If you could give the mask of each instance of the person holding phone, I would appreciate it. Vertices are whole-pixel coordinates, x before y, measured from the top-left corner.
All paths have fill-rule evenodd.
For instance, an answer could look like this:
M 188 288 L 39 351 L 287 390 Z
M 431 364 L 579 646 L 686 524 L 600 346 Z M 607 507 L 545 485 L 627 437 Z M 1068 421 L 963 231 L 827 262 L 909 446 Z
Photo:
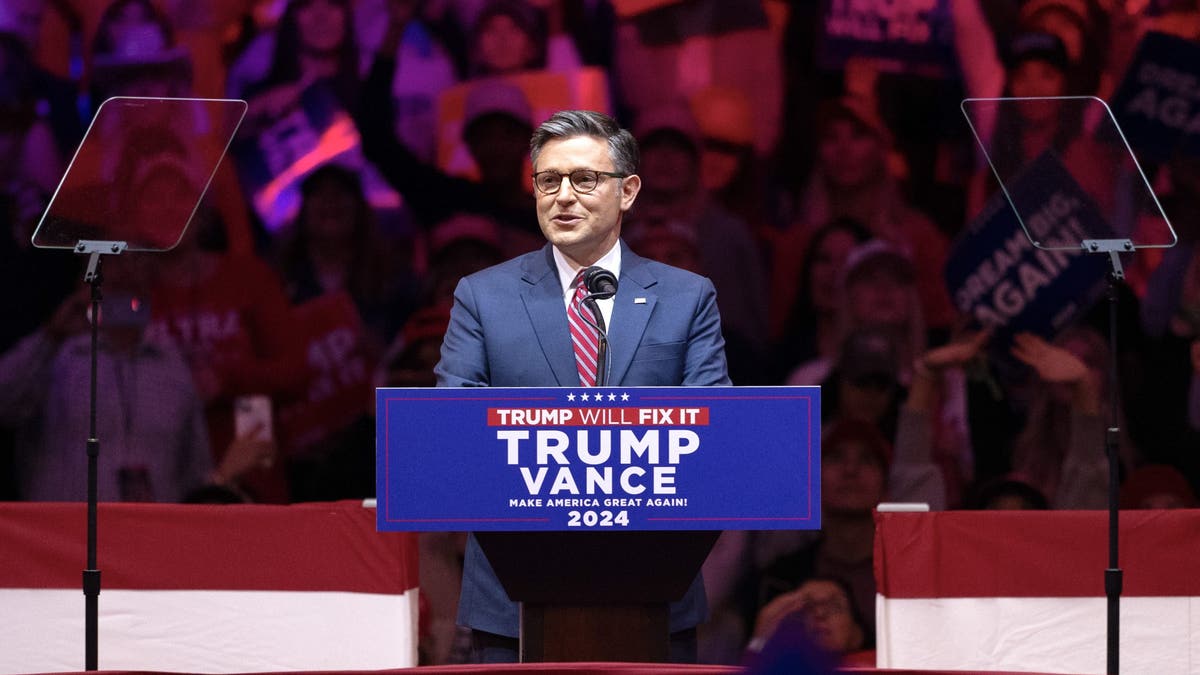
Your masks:
M 194 389 L 188 365 L 171 341 L 148 339 L 145 329 L 150 306 L 126 277 L 137 269 L 136 262 L 112 261 L 106 270 L 117 288 L 107 294 L 100 307 L 97 361 L 97 431 L 101 444 L 98 483 L 100 501 L 185 502 L 194 491 L 214 484 L 231 485 L 242 474 L 274 454 L 273 444 L 237 438 L 219 465 L 213 465 L 201 398 Z M 19 497 L 33 501 L 80 501 L 87 496 L 87 458 L 84 447 L 89 435 L 90 351 L 90 291 L 85 287 L 67 298 L 46 324 L 0 355 L 0 422 L 17 428 L 16 468 Z

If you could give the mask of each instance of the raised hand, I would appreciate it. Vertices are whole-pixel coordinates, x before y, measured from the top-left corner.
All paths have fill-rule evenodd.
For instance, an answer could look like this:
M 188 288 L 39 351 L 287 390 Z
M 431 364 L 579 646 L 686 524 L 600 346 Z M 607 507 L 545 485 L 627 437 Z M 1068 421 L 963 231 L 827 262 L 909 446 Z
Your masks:
M 938 371 L 950 368 L 964 366 L 978 355 L 992 334 L 988 331 L 978 331 L 965 334 L 942 346 L 927 351 L 920 360 L 918 370 L 922 367 L 930 371 Z
M 269 468 L 273 464 L 278 453 L 276 442 L 259 437 L 264 427 L 260 424 L 251 428 L 245 434 L 234 439 L 230 444 L 216 472 L 217 482 L 235 481 L 241 476 L 249 471 L 259 467 Z
M 1011 353 L 1018 359 L 1033 368 L 1041 379 L 1048 383 L 1077 383 L 1085 380 L 1090 372 L 1086 364 L 1070 351 L 1052 344 L 1040 337 L 1030 333 L 1020 333 L 1015 336 Z
M 807 595 L 801 592 L 801 589 L 795 589 L 779 596 L 772 600 L 760 610 L 755 622 L 753 637 L 758 638 L 764 641 L 774 634 L 780 623 L 785 617 L 795 612 L 803 610 L 807 601 Z

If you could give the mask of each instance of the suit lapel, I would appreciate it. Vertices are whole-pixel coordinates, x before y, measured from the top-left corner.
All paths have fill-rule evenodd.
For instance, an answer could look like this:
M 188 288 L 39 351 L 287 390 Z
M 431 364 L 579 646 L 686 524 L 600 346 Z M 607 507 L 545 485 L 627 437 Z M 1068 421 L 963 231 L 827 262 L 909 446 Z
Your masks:
M 653 288 L 658 281 L 648 270 L 645 259 L 633 253 L 622 240 L 622 254 L 621 271 L 612 314 L 612 327 L 608 334 L 610 370 L 609 384 L 615 386 L 620 385 L 631 364 L 633 356 L 639 345 L 657 301 L 657 296 Z
M 522 296 L 526 311 L 542 350 L 554 374 L 557 386 L 579 386 L 578 374 L 566 317 L 562 288 L 548 243 L 543 249 L 541 256 L 530 256 L 523 270 L 523 281 L 529 284 Z

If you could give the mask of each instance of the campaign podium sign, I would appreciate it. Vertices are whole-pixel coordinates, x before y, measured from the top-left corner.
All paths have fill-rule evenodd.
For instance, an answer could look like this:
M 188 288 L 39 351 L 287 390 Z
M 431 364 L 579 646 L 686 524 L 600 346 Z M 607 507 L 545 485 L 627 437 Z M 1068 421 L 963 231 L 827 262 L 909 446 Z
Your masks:
M 414 388 L 377 390 L 377 529 L 405 531 L 471 530 L 510 599 L 520 604 L 520 659 L 534 662 L 585 661 L 666 662 L 669 657 L 669 604 L 685 595 L 722 529 L 816 529 L 820 527 L 820 390 L 816 387 L 583 387 L 579 388 Z
M 377 458 L 378 528 L 382 531 L 494 531 L 820 529 L 820 390 L 816 387 L 605 387 L 601 388 L 382 388 L 377 390 Z

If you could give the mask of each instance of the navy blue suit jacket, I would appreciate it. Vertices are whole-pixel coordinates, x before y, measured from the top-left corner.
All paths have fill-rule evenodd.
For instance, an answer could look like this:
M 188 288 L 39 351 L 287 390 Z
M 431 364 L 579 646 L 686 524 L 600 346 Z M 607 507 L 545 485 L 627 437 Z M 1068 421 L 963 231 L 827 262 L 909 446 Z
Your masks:
M 541 249 L 463 278 L 457 287 L 449 325 L 435 371 L 439 386 L 580 387 L 566 315 L 563 292 L 549 243 Z M 704 277 L 637 256 L 622 242 L 621 268 L 609 334 L 609 386 L 729 385 L 720 320 L 713 285 Z M 467 546 L 457 623 L 512 638 L 518 635 L 518 608 L 507 596 L 473 536 Z M 703 622 L 707 608 L 699 577 L 682 600 L 672 605 L 670 629 L 675 632 Z

